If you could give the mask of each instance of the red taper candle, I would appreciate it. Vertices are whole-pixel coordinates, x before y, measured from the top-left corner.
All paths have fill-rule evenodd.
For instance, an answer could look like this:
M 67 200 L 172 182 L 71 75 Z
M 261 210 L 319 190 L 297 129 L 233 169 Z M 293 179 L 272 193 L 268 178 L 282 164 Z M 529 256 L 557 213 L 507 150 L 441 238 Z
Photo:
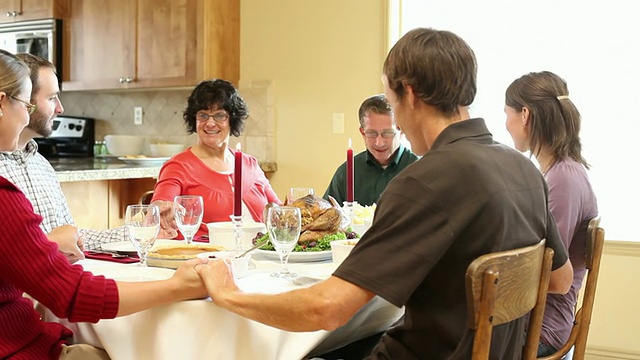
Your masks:
M 235 158 L 234 167 L 234 208 L 233 212 L 234 216 L 242 216 L 242 157 L 241 146 L 239 142 L 236 146 Z
M 346 178 L 346 201 L 350 202 L 354 202 L 354 158 L 351 138 L 349 138 L 348 145 L 347 153 L 346 170 L 347 171 Z

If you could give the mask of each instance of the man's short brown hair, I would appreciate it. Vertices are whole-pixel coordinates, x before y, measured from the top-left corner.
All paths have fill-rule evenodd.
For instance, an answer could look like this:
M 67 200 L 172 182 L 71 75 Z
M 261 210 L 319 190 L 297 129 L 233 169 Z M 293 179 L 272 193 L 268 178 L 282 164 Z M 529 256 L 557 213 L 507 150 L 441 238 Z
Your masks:
M 360 126 L 362 129 L 364 126 L 364 118 L 371 112 L 383 115 L 392 115 L 392 109 L 389 103 L 388 103 L 384 94 L 379 94 L 370 97 L 364 100 L 359 109 L 358 114 Z
M 38 93 L 40 89 L 39 78 L 39 70 L 42 68 L 50 68 L 55 74 L 56 70 L 54 65 L 49 61 L 47 60 L 29 53 L 19 53 L 15 56 L 22 61 L 27 64 L 31 71 L 30 77 L 32 82 L 32 86 L 31 99 L 33 102 L 33 95 Z
M 402 84 L 411 86 L 415 94 L 427 104 L 435 107 L 445 114 L 450 115 L 457 113 L 459 106 L 468 106 L 473 102 L 476 92 L 476 80 L 477 66 L 474 53 L 467 43 L 454 33 L 427 28 L 416 28 L 404 35 L 391 49 L 384 63 L 383 72 L 387 77 L 390 89 L 394 91 L 399 97 L 403 96 L 404 88 Z

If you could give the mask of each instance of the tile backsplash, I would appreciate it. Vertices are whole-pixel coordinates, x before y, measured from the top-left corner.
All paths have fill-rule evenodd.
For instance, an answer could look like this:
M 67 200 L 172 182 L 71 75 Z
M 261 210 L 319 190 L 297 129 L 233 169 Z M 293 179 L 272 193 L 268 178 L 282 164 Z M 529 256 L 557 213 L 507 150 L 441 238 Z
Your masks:
M 181 114 L 186 106 L 186 101 L 192 89 L 164 90 L 109 92 L 63 92 L 60 96 L 66 115 L 92 117 L 96 119 L 95 127 L 96 139 L 101 140 L 108 134 L 120 134 L 143 135 L 146 140 L 144 154 L 149 155 L 149 144 L 160 142 L 180 143 L 189 146 L 195 142 L 196 134 L 187 135 Z M 243 151 L 254 156 L 261 162 L 276 162 L 275 145 L 275 122 L 276 124 L 274 97 L 270 81 L 256 81 L 239 87 L 239 92 L 248 104 L 249 114 L 243 133 L 239 138 L 231 137 L 230 146 L 235 147 L 237 142 L 241 142 Z M 142 106 L 144 115 L 143 125 L 134 125 L 133 120 L 134 106 Z

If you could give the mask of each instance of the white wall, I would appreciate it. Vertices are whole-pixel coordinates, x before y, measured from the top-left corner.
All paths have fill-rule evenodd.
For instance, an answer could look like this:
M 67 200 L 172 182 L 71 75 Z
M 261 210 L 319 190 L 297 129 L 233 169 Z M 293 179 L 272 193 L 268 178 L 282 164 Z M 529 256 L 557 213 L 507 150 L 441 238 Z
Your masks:
M 484 117 L 496 139 L 512 146 L 512 141 L 505 128 L 504 93 L 508 85 L 515 79 L 528 72 L 547 70 L 557 73 L 568 82 L 571 98 L 582 114 L 582 129 L 583 155 L 592 166 L 590 177 L 598 198 L 603 227 L 607 230 L 607 240 L 640 241 L 640 235 L 635 227 L 640 219 L 640 167 L 636 149 L 640 118 L 637 112 L 640 102 L 640 23 L 636 20 L 640 13 L 640 2 L 633 0 L 549 0 L 527 1 L 489 0 L 480 1 L 470 0 L 449 1 L 445 0 L 402 0 L 402 33 L 416 27 L 431 27 L 455 32 L 468 42 L 476 54 L 478 62 L 478 94 L 471 108 L 472 115 Z

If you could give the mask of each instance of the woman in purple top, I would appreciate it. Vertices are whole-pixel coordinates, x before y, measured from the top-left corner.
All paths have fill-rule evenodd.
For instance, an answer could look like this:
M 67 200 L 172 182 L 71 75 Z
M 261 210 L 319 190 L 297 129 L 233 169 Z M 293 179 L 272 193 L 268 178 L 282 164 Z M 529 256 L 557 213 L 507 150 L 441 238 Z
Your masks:
M 568 339 L 573 324 L 576 300 L 585 274 L 585 255 L 587 235 L 587 228 L 589 220 L 598 214 L 596 197 L 593 191 L 586 170 L 590 167 L 581 154 L 581 143 L 579 135 L 581 119 L 578 110 L 570 99 L 566 82 L 556 74 L 546 71 L 537 73 L 530 73 L 515 80 L 506 90 L 505 109 L 507 116 L 506 126 L 514 141 L 515 147 L 522 152 L 530 151 L 537 161 L 549 187 L 549 208 L 555 219 L 563 241 L 568 251 L 574 271 L 573 284 L 566 295 L 548 294 L 538 353 L 538 356 L 550 355 L 562 347 Z

